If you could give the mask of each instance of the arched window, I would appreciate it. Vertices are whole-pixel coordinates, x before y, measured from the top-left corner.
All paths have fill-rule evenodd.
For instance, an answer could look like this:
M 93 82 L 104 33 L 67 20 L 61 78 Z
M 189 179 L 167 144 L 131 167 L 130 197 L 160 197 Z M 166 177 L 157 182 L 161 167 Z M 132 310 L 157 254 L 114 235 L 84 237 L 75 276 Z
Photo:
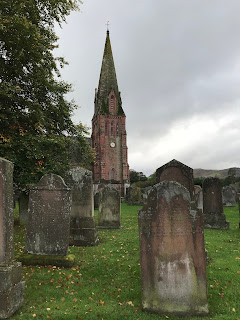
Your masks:
M 113 136 L 113 122 L 111 122 L 111 136 Z
M 111 172 L 111 180 L 114 180 L 114 169 L 112 169 Z
M 108 133 L 108 122 L 106 120 L 105 125 L 105 134 L 107 137 Z
M 116 127 L 116 136 L 120 135 L 119 134 L 119 126 L 117 122 Z

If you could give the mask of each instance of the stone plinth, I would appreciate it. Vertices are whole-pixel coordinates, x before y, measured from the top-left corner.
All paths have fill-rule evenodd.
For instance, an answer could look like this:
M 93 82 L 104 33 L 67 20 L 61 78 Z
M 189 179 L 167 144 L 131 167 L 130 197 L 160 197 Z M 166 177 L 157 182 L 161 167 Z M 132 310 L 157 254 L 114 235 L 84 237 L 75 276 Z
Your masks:
M 193 169 L 178 161 L 174 159 L 173 160 L 164 165 L 156 170 L 156 180 L 157 182 L 168 181 L 175 181 L 183 185 L 189 191 L 191 199 L 191 201 L 195 201 L 194 189 L 193 170 Z
M 79 167 L 75 167 L 68 171 L 65 177 L 65 181 L 71 189 L 72 197 L 71 217 L 70 228 L 70 234 L 69 241 L 70 245 L 82 246 L 95 245 L 98 243 L 98 234 L 94 217 L 93 187 L 92 172 L 83 168 Z
M 142 302 L 143 310 L 150 312 L 162 314 L 173 314 L 183 316 L 207 315 L 208 311 L 206 272 L 202 214 L 201 210 L 191 210 L 191 198 L 187 189 L 178 183 L 173 181 L 165 181 L 153 186 L 147 198 L 147 202 L 139 212 L 140 259 L 141 267 L 142 293 Z
M 117 190 L 111 185 L 107 185 L 100 193 L 99 200 L 99 208 L 98 223 L 98 227 L 103 228 L 120 228 L 121 205 L 121 199 L 120 192 Z
M 207 178 L 203 181 L 203 204 L 204 222 L 204 226 L 205 228 L 220 229 L 228 229 L 229 227 L 229 223 L 226 219 L 225 215 L 223 212 L 222 189 L 220 180 L 218 178 L 211 177 Z
M 14 221 L 13 212 L 13 164 L 5 159 L 0 158 L 0 319 L 5 319 L 10 317 L 22 306 L 24 299 L 24 283 L 21 279 L 21 273 L 22 265 L 14 260 L 14 251 L 13 228 Z
M 36 188 L 30 191 L 29 199 L 28 220 L 26 232 L 26 242 L 25 249 L 26 253 L 42 255 L 49 255 L 64 256 L 68 254 L 70 221 L 71 197 L 71 191 L 66 185 L 61 177 L 55 174 L 48 174 L 43 176 L 37 185 Z

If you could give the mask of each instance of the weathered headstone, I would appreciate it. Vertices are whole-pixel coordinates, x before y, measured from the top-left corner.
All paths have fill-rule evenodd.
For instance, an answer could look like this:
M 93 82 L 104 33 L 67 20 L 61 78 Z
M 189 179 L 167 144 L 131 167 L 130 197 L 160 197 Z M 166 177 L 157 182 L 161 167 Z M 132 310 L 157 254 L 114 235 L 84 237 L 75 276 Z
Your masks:
M 13 228 L 14 221 L 13 212 L 13 164 L 5 159 L 0 158 L 0 319 L 5 319 L 10 317 L 22 306 L 24 299 L 24 283 L 21 279 L 21 273 L 22 267 L 21 263 L 14 260 L 14 251 Z
M 55 174 L 45 174 L 40 180 L 35 188 L 30 191 L 29 199 L 28 220 L 26 232 L 26 240 L 25 249 L 26 253 L 41 255 L 53 255 L 66 256 L 68 252 L 69 242 L 70 217 L 71 201 L 71 191 L 66 185 L 61 177 Z
M 120 228 L 121 205 L 121 199 L 120 192 L 114 188 L 114 187 L 109 184 L 100 192 L 99 205 L 98 226 L 98 227 L 103 228 Z
M 178 161 L 174 159 L 173 160 L 164 165 L 156 170 L 156 180 L 158 184 L 158 182 L 167 181 L 175 181 L 183 185 L 189 191 L 191 199 L 191 201 L 195 201 L 194 189 L 193 170 L 193 169 Z
M 151 186 L 144 188 L 142 192 L 143 203 L 146 203 L 148 196 L 151 190 L 152 186 Z
M 142 193 L 140 188 L 138 187 L 131 187 L 131 186 L 126 189 L 126 197 L 125 195 L 126 201 L 127 203 L 133 205 L 142 205 L 143 203 Z
M 225 215 L 223 211 L 222 190 L 221 183 L 219 179 L 214 177 L 208 177 L 210 178 L 206 178 L 203 182 L 203 203 L 204 223 L 204 227 L 206 228 L 221 229 L 228 229 L 229 227 L 229 222 L 226 221 L 226 219 Z
M 195 198 L 196 202 L 197 208 L 202 209 L 203 209 L 203 194 L 201 186 L 197 185 L 194 185 Z
M 205 315 L 208 313 L 207 290 L 205 256 L 202 214 L 200 209 L 191 210 L 191 198 L 189 192 L 185 187 L 174 181 L 164 181 L 153 186 L 148 197 L 147 202 L 139 212 L 138 218 L 139 224 L 140 246 L 141 277 L 142 283 L 142 307 L 146 311 L 162 314 L 174 314 L 182 316 L 197 315 Z
M 98 242 L 98 234 L 94 217 L 93 187 L 92 172 L 83 168 L 79 167 L 75 167 L 68 171 L 65 177 L 65 181 L 67 185 L 71 188 L 72 196 L 71 220 L 70 225 L 70 236 L 69 241 L 70 245 L 83 246 L 92 245 L 96 245 Z
M 234 207 L 236 204 L 236 189 L 231 186 L 226 186 L 222 188 L 222 194 L 223 202 L 223 206 L 230 207 Z
M 27 224 L 28 212 L 28 208 L 29 194 L 24 192 L 22 192 L 19 197 L 19 219 L 20 225 L 25 225 Z

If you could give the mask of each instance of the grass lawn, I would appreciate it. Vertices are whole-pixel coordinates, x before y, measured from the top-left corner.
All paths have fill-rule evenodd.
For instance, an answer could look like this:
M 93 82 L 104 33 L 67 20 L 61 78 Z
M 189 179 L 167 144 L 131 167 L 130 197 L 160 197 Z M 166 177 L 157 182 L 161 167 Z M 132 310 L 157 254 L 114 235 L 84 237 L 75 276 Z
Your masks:
M 122 224 L 125 228 L 117 230 L 99 230 L 99 236 L 100 244 L 95 247 L 69 247 L 69 253 L 76 255 L 76 263 L 73 268 L 68 269 L 51 266 L 27 267 L 23 266 L 23 280 L 25 280 L 25 301 L 23 306 L 11 319 L 69 319 L 108 319 L 112 320 L 119 319 L 180 319 L 172 316 L 147 314 L 141 310 L 141 293 L 137 215 L 139 207 L 122 204 Z M 209 316 L 203 319 L 240 320 L 240 237 L 238 207 L 233 208 L 225 208 L 225 213 L 230 224 L 230 230 L 205 230 L 205 241 L 208 252 L 209 263 L 207 267 L 208 277 Z M 24 227 L 15 226 L 15 254 L 23 253 L 25 232 Z M 193 317 L 185 319 L 200 319 L 200 317 Z

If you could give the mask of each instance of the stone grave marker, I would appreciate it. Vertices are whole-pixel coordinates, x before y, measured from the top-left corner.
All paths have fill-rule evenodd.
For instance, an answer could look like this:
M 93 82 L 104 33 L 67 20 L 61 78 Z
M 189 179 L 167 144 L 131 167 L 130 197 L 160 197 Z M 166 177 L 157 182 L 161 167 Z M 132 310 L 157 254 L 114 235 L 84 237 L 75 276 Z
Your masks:
M 236 189 L 231 186 L 226 186 L 222 188 L 222 194 L 223 202 L 223 206 L 230 207 L 234 207 L 236 204 Z
M 91 245 L 96 245 L 98 242 L 98 234 L 94 217 L 93 185 L 92 172 L 81 167 L 75 167 L 68 171 L 65 177 L 65 181 L 71 189 L 72 195 L 71 222 L 70 223 L 70 236 L 69 240 L 70 245 L 83 246 Z
M 127 203 L 133 205 L 142 205 L 143 203 L 143 199 L 141 189 L 138 187 L 131 187 L 131 186 L 126 189 L 126 193 L 125 198 Z
M 202 209 L 203 209 L 203 194 L 201 186 L 197 185 L 194 185 L 194 189 L 195 197 L 197 208 Z
M 71 197 L 71 191 L 66 185 L 61 177 L 55 174 L 45 174 L 40 180 L 35 188 L 30 191 L 29 198 L 28 221 L 26 231 L 26 240 L 25 249 L 26 253 L 39 255 L 60 256 L 65 256 L 68 254 L 70 221 Z
M 203 204 L 204 222 L 204 226 L 205 228 L 220 229 L 228 229 L 229 227 L 229 222 L 226 221 L 226 219 L 225 215 L 223 211 L 222 190 L 221 183 L 219 179 L 214 177 L 210 177 L 203 180 Z
M 139 224 L 140 250 L 141 275 L 142 287 L 142 302 L 143 310 L 150 312 L 162 314 L 172 314 L 182 316 L 203 316 L 208 314 L 206 270 L 204 241 L 202 211 L 198 209 L 191 209 L 191 198 L 188 190 L 176 181 L 164 181 L 153 186 L 147 198 L 147 202 L 139 212 L 138 218 Z
M 13 226 L 14 222 L 13 211 L 13 164 L 5 159 L 0 158 L 0 319 L 5 319 L 11 317 L 22 305 L 24 301 L 24 283 L 21 278 L 22 263 L 14 261 L 14 249 Z
M 98 227 L 103 228 L 120 228 L 121 205 L 121 199 L 120 192 L 114 188 L 114 187 L 109 184 L 110 185 L 106 185 L 104 189 L 100 191 L 99 202 Z
M 178 161 L 174 159 L 173 160 L 164 165 L 156 170 L 156 180 L 157 182 L 168 181 L 175 181 L 181 184 L 185 187 L 186 187 L 190 194 L 191 200 L 191 201 L 195 201 L 194 186 L 193 173 L 193 169 Z

